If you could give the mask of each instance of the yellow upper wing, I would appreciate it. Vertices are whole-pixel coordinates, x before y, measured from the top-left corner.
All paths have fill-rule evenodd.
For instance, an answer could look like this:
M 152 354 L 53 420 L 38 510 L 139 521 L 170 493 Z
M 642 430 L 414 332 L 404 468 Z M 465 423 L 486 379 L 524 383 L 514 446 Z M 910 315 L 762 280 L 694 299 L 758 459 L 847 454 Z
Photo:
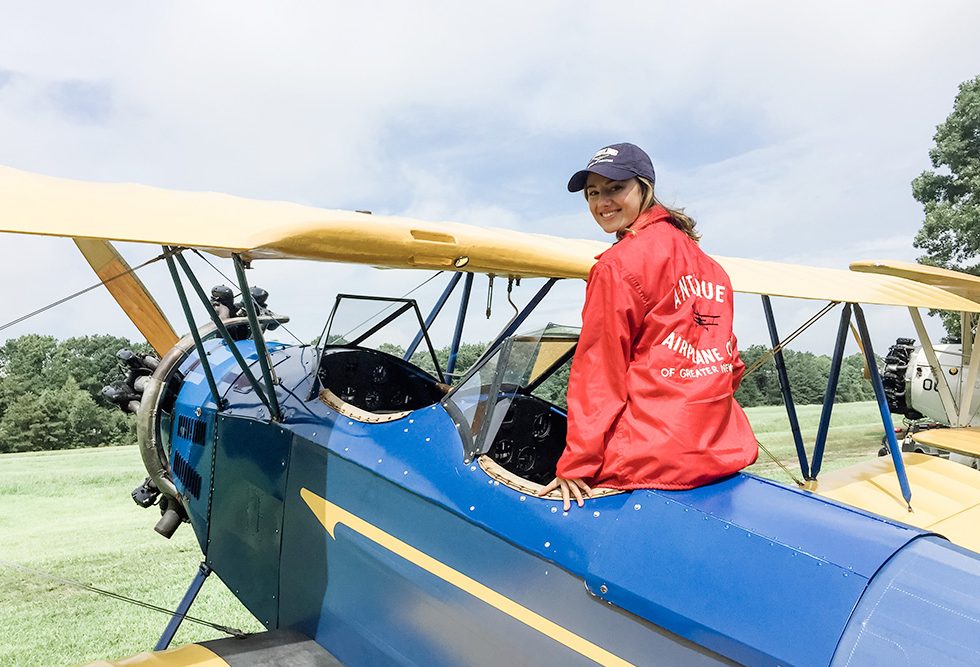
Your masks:
M 236 252 L 254 258 L 294 258 L 359 263 L 395 268 L 452 269 L 457 261 L 465 270 L 519 276 L 585 277 L 595 256 L 606 244 L 451 223 L 434 223 L 406 218 L 321 209 L 292 203 L 254 200 L 215 193 L 182 192 L 131 184 L 93 183 L 48 177 L 0 166 L 0 231 L 198 247 L 224 255 Z
M 294 258 L 366 264 L 393 268 L 452 269 L 525 277 L 586 278 L 597 254 L 608 247 L 606 243 L 466 225 L 323 209 L 291 203 L 253 200 L 216 193 L 182 192 L 131 184 L 93 183 L 44 176 L 0 166 L 0 231 L 196 247 L 222 255 L 240 253 L 251 258 Z M 938 287 L 897 277 L 744 259 L 716 257 L 730 275 L 735 291 L 799 298 L 980 312 L 980 304 Z
M 920 264 L 890 260 L 867 260 L 854 262 L 849 266 L 853 271 L 899 277 L 938 287 L 950 292 L 971 300 L 980 301 L 980 278 L 966 273 Z

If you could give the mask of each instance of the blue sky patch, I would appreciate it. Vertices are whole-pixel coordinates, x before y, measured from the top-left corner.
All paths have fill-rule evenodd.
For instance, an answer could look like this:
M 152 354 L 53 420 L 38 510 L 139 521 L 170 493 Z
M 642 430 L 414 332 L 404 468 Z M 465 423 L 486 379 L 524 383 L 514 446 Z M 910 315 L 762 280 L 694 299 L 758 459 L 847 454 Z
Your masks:
M 100 125 L 105 123 L 111 115 L 113 110 L 113 104 L 111 88 L 108 84 L 76 80 L 65 80 L 48 85 L 47 100 L 64 116 L 77 123 L 87 125 Z

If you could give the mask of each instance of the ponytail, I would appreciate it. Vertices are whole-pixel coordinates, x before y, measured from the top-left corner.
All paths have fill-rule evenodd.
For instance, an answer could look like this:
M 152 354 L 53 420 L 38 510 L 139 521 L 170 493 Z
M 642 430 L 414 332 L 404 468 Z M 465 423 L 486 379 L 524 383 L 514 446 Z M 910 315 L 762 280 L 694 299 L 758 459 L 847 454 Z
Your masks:
M 669 222 L 696 242 L 699 242 L 701 235 L 695 230 L 696 222 L 681 209 L 675 209 L 666 206 L 656 198 L 653 183 L 643 177 L 636 177 L 640 184 L 643 200 L 640 211 L 644 211 L 658 204 L 667 211 L 670 217 Z

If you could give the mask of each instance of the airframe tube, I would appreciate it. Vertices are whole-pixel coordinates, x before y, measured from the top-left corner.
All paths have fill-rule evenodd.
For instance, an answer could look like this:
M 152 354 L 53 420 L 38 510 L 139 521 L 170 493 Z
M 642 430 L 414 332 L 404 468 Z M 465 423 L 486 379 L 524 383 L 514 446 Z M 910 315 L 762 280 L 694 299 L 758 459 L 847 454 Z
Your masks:
M 170 477 L 169 452 L 164 449 L 159 422 L 160 405 L 173 374 L 195 347 L 194 335 L 189 333 L 182 337 L 172 349 L 165 355 L 147 381 L 144 390 L 137 415 L 137 440 L 141 457 L 147 472 L 156 488 L 174 500 L 182 504 L 182 500 Z M 213 336 L 217 330 L 214 323 L 208 323 L 196 329 L 198 336 L 203 340 Z M 224 320 L 226 326 L 248 324 L 248 318 L 241 317 Z M 259 321 L 288 321 L 288 317 L 260 317 Z M 217 403 L 220 397 L 214 397 Z

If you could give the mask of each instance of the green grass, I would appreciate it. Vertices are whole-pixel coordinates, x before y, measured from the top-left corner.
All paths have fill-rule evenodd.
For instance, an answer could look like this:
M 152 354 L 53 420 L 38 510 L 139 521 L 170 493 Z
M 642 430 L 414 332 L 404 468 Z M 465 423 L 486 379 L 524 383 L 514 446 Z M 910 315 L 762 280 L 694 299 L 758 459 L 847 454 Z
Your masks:
M 124 447 L 23 454 L 0 455 L 0 559 L 173 609 L 178 604 L 202 557 L 190 527 L 184 525 L 169 542 L 151 530 L 159 515 L 156 509 L 142 510 L 129 499 L 129 493 L 145 476 L 136 447 Z M 0 634 L 0 666 L 25 667 L 71 665 L 102 659 L 118 659 L 153 647 L 168 619 L 165 615 L 43 579 L 0 564 L 0 618 L 5 626 Z M 883 432 L 875 403 L 843 404 L 835 408 L 824 471 L 875 455 Z M 208 579 L 190 613 L 194 616 L 252 632 L 262 628 L 214 575 Z M 747 409 L 758 438 L 797 476 L 799 468 L 784 408 L 776 406 Z M 174 645 L 220 637 L 221 633 L 185 621 L 175 640 Z M 801 406 L 798 411 L 807 449 L 811 451 L 820 406 Z M 789 484 L 789 478 L 762 453 L 751 471 Z
M 111 448 L 0 455 L 0 561 L 11 562 L 172 609 L 176 607 L 197 569 L 201 554 L 190 526 L 182 526 L 170 541 L 151 530 L 159 514 L 157 508 L 141 509 L 128 498 L 130 491 L 146 476 L 136 447 Z M 169 619 L 163 614 L 40 578 L 0 563 L 0 617 L 5 625 L 0 637 L 0 665 L 12 667 L 72 665 L 102 659 L 117 659 L 152 648 Z M 209 577 L 189 614 L 250 632 L 262 629 L 216 576 Z M 175 639 L 175 645 L 224 636 L 215 630 L 185 621 Z
M 884 432 L 877 404 L 873 402 L 862 402 L 836 405 L 833 410 L 821 472 L 826 472 L 848 466 L 877 455 Z M 760 443 L 799 478 L 800 470 L 797 454 L 785 408 L 781 405 L 750 408 L 745 410 Z M 813 446 L 816 434 L 821 406 L 817 405 L 797 406 L 797 413 L 808 458 L 812 457 Z M 757 462 L 746 471 L 789 484 L 791 480 L 761 448 Z

